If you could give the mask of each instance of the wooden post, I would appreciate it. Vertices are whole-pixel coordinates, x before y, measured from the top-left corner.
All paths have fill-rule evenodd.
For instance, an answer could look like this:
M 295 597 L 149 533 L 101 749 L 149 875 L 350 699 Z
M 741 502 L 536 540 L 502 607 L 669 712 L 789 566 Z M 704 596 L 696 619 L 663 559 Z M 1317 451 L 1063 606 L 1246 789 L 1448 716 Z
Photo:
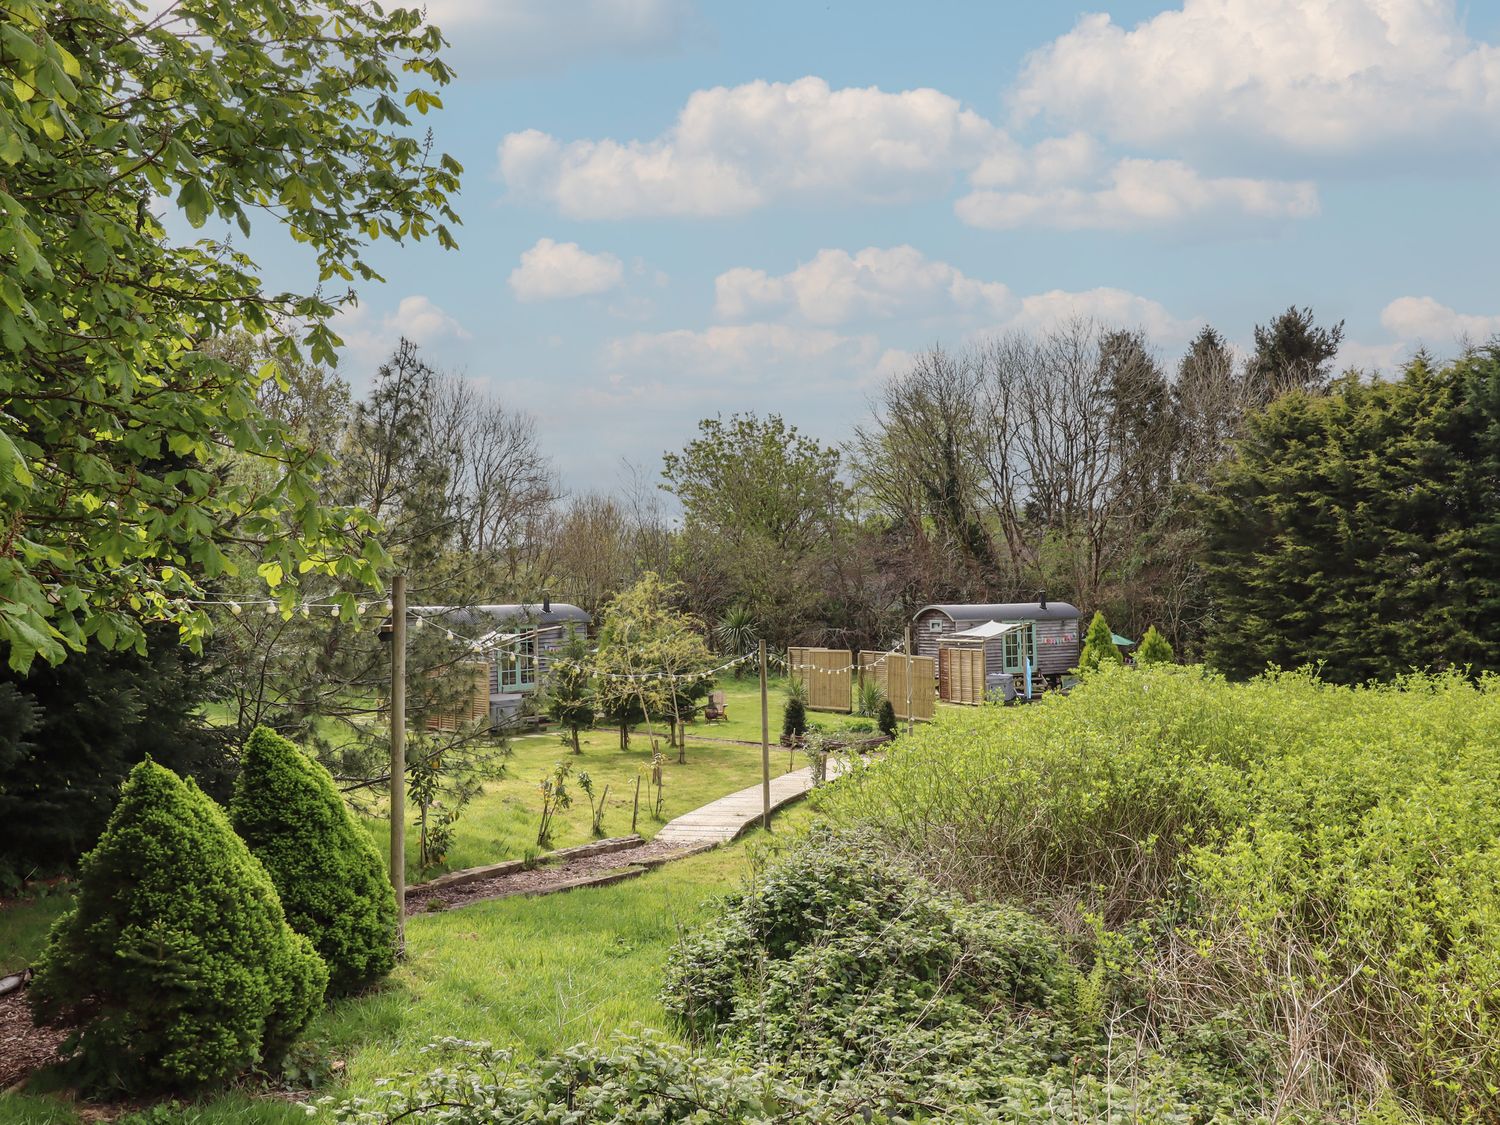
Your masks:
M 914 668 L 912 646 L 912 631 L 909 624 L 905 630 L 904 648 L 906 697 L 907 735 L 911 734 L 913 729 L 912 707 L 913 703 L 913 674 Z
M 398 574 L 393 577 L 392 592 L 390 759 L 390 876 L 397 904 L 396 943 L 398 957 L 404 955 L 405 877 L 405 722 L 407 621 L 406 598 L 406 575 Z
M 759 642 L 759 675 L 761 698 L 762 737 L 761 741 L 763 776 L 762 790 L 763 800 L 763 828 L 769 830 L 770 813 L 771 809 L 770 794 L 769 710 L 768 701 L 767 656 L 766 643 L 762 638 Z

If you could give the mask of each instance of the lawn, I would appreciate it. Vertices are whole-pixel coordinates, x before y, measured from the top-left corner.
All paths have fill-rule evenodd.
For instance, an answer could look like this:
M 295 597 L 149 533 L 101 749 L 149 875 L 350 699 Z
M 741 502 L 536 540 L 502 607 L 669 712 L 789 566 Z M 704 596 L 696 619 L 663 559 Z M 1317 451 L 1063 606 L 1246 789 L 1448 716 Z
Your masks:
M 725 678 L 718 680 L 717 689 L 725 692 L 728 715 L 728 721 L 707 723 L 700 720 L 693 729 L 714 737 L 759 742 L 761 737 L 760 696 L 758 680 L 752 676 L 741 679 Z M 768 683 L 769 738 L 774 746 L 779 740 L 788 692 L 785 678 L 777 677 Z M 862 728 L 868 733 L 875 733 L 875 719 L 832 712 L 808 711 L 809 722 L 833 731 L 852 728 Z
M 632 735 L 629 751 L 621 752 L 616 730 L 588 732 L 582 740 L 583 753 L 575 756 L 555 732 L 514 738 L 502 777 L 486 782 L 483 793 L 463 809 L 452 849 L 445 862 L 424 873 L 418 869 L 419 849 L 414 810 L 409 817 L 407 857 L 408 881 L 417 881 L 441 872 L 519 858 L 545 850 L 537 845 L 541 800 L 539 784 L 562 761 L 573 769 L 567 783 L 573 804 L 556 815 L 551 847 L 565 847 L 592 839 L 589 800 L 576 783 L 579 774 L 586 771 L 594 782 L 596 799 L 609 787 L 602 827 L 606 837 L 631 833 L 636 779 L 640 777 L 640 806 L 633 829 L 644 837 L 652 837 L 665 822 L 724 795 L 759 782 L 762 772 L 760 751 L 757 747 L 701 740 L 699 735 L 719 735 L 701 723 L 690 727 L 685 765 L 677 762 L 677 751 L 660 742 L 664 757 L 661 817 L 654 815 L 650 741 L 642 731 Z M 383 855 L 388 853 L 389 823 L 375 816 L 366 822 Z M 779 750 L 771 758 L 773 777 L 787 771 L 790 756 Z
M 812 814 L 802 805 L 779 814 L 772 838 L 757 829 L 735 845 L 675 863 L 629 882 L 536 899 L 512 899 L 480 903 L 449 912 L 412 917 L 407 926 L 408 957 L 389 981 L 373 993 L 331 1004 L 309 1029 L 297 1056 L 329 1065 L 342 1062 L 343 1084 L 332 1091 L 367 1092 L 377 1079 L 418 1060 L 421 1047 L 443 1035 L 482 1040 L 538 1053 L 580 1042 L 592 1042 L 619 1030 L 654 1028 L 671 1033 L 656 997 L 665 955 L 680 929 L 694 925 L 718 894 L 734 887 L 751 871 L 752 857 L 773 838 L 793 834 Z M 271 1125 L 306 1120 L 304 1110 L 281 1101 L 236 1092 L 181 1110 L 182 1125 Z M 64 1104 L 49 1098 L 0 1094 L 0 1125 L 72 1125 L 77 1119 Z M 17 919 L 0 914 L 4 948 L 36 953 L 41 939 L 8 933 Z

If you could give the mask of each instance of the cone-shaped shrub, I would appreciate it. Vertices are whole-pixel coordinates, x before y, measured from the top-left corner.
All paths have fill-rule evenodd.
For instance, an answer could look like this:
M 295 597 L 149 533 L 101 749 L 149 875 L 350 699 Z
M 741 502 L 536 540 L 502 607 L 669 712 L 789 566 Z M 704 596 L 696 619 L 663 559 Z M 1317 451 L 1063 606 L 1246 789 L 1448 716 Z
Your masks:
M 289 927 L 267 871 L 232 830 L 224 811 L 194 785 L 148 759 L 135 767 L 122 788 L 120 801 L 96 847 L 80 861 L 77 903 L 55 924 L 29 994 L 37 1019 L 79 1021 L 80 1029 L 71 1041 L 70 1067 L 86 1089 L 133 1093 L 198 1087 L 228 1080 L 255 1065 L 274 1065 L 321 1005 L 328 971 L 307 940 Z
M 388 974 L 394 966 L 396 903 L 382 860 L 366 832 L 354 820 L 327 770 L 289 741 L 264 728 L 257 728 L 247 741 L 231 807 L 233 826 L 269 871 L 292 927 L 309 939 L 330 968 L 330 995 L 346 995 Z
M 878 727 L 881 733 L 890 738 L 896 738 L 898 729 L 897 719 L 892 702 L 888 699 L 884 699 L 881 704 L 878 716 Z
M 1085 637 L 1084 646 L 1080 657 L 1079 668 L 1086 671 L 1098 669 L 1102 665 L 1123 665 L 1124 659 L 1113 639 L 1113 633 L 1101 610 L 1096 611 Z
M 1154 625 L 1150 625 L 1144 635 L 1136 654 L 1136 661 L 1139 666 L 1161 663 L 1172 663 L 1176 657 L 1170 644 Z
M 800 698 L 793 697 L 788 699 L 784 709 L 783 724 L 780 741 L 783 746 L 790 746 L 797 744 L 807 734 L 807 719 L 805 703 Z

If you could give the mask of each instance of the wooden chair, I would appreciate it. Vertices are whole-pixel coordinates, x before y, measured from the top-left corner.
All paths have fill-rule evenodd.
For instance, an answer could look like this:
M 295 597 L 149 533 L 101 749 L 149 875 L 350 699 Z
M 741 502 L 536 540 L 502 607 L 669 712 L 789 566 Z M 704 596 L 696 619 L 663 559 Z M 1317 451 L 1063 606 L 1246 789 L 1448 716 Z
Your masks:
M 715 691 L 710 694 L 708 702 L 704 709 L 703 716 L 706 722 L 723 721 L 728 719 L 725 693 L 721 691 Z

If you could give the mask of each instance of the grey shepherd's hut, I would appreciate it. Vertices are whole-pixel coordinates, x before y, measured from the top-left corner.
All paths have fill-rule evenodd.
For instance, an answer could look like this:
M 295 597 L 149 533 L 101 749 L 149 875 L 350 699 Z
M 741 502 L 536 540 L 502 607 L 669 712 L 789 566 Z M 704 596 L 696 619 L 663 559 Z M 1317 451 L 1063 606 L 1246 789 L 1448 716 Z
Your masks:
M 1013 674 L 1018 690 L 1024 690 L 1029 672 L 1034 690 L 1059 683 L 1066 673 L 1077 666 L 1080 654 L 1079 610 L 1067 602 L 1049 602 L 1044 598 L 1029 603 L 932 604 L 917 612 L 913 624 L 913 646 L 917 655 L 933 657 L 938 673 L 941 697 L 951 702 L 980 702 L 994 674 Z
M 536 693 L 545 682 L 553 655 L 565 642 L 570 631 L 586 634 L 592 621 L 589 614 L 575 605 L 544 600 L 540 603 L 480 605 L 460 607 L 414 606 L 407 611 L 417 627 L 437 627 L 474 643 L 475 659 L 464 664 L 471 679 L 470 699 L 460 715 L 436 717 L 428 723 L 447 727 L 461 721 L 475 721 L 487 715 L 492 729 L 509 725 L 515 720 L 526 697 Z

